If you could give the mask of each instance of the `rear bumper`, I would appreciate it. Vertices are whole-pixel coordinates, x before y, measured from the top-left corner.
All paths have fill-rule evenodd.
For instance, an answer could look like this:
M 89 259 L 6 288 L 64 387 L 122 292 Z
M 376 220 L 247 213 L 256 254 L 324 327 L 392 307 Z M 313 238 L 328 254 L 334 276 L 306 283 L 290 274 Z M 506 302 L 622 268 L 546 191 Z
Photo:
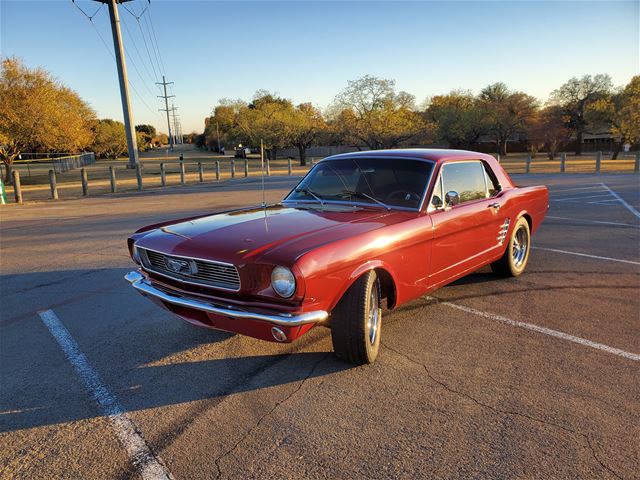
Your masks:
M 197 311 L 207 314 L 231 319 L 246 320 L 264 322 L 275 326 L 290 327 L 299 327 L 304 325 L 315 324 L 325 321 L 328 317 L 328 312 L 320 310 L 295 314 L 282 313 L 268 314 L 248 311 L 226 306 L 217 305 L 184 295 L 175 291 L 157 288 L 140 273 L 135 270 L 125 275 L 125 279 L 141 294 L 174 306 Z

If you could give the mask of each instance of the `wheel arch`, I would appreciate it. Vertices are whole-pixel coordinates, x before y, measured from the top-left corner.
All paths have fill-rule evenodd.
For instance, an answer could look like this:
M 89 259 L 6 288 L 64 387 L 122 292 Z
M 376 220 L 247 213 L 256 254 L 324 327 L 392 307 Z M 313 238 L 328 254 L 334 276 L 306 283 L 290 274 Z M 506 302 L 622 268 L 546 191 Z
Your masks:
M 389 265 L 382 261 L 378 260 L 372 260 L 360 265 L 352 271 L 346 284 L 341 290 L 332 308 L 343 298 L 345 294 L 358 278 L 372 270 L 375 271 L 379 279 L 382 292 L 382 298 L 387 298 L 387 308 L 391 309 L 395 307 L 398 298 L 397 287 L 397 280 L 394 270 Z

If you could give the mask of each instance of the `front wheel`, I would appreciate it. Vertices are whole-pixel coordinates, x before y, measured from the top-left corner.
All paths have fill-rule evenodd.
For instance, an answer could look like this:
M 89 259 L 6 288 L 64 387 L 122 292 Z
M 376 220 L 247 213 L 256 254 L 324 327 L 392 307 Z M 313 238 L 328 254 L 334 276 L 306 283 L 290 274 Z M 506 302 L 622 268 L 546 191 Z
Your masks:
M 498 261 L 492 263 L 491 267 L 494 273 L 503 277 L 515 277 L 521 274 L 525 269 L 528 261 L 530 249 L 530 229 L 526 218 L 522 217 L 516 222 L 504 254 Z
M 382 316 L 381 301 L 381 287 L 375 271 L 370 271 L 356 280 L 333 310 L 331 318 L 331 332 L 334 351 L 338 357 L 358 365 L 370 364 L 374 362 L 378 354 L 380 343 Z

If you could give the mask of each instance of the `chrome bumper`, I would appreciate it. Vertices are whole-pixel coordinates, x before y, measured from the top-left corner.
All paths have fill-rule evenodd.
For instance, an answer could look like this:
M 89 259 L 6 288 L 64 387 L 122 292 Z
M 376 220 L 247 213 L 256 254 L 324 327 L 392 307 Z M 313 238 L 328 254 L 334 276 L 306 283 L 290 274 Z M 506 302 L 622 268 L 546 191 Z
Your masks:
M 232 307 L 223 307 L 182 295 L 176 292 L 168 292 L 155 287 L 140 273 L 136 271 L 132 271 L 125 275 L 125 279 L 137 290 L 142 294 L 154 297 L 171 304 L 227 317 L 243 319 L 263 321 L 276 325 L 292 327 L 313 323 L 322 322 L 328 318 L 328 313 L 325 311 L 314 311 L 297 314 L 274 314 L 272 315 L 236 309 Z

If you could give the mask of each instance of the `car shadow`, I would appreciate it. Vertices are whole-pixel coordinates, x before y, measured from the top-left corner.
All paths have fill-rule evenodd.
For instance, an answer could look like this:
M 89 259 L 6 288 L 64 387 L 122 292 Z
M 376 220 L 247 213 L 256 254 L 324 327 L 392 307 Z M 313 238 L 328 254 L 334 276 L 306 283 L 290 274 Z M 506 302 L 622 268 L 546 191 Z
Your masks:
M 104 385 L 128 412 L 198 401 L 194 408 L 206 408 L 232 395 L 296 383 L 311 378 L 335 374 L 353 367 L 326 351 L 318 351 L 317 343 L 326 342 L 327 333 L 311 332 L 294 344 L 277 344 L 214 330 L 201 329 L 189 325 L 135 293 L 122 277 L 129 269 L 114 268 L 91 271 L 76 270 L 12 275 L 11 283 L 3 282 L 10 289 L 16 284 L 16 295 L 29 303 L 30 312 L 15 315 L 0 325 L 2 347 L 0 351 L 2 386 L 0 393 L 0 433 L 75 421 L 101 416 L 99 407 L 36 312 L 50 307 L 71 335 Z M 59 298 L 65 287 L 60 278 L 79 279 L 78 283 L 89 285 L 86 292 Z M 7 303 L 10 311 L 17 302 Z

